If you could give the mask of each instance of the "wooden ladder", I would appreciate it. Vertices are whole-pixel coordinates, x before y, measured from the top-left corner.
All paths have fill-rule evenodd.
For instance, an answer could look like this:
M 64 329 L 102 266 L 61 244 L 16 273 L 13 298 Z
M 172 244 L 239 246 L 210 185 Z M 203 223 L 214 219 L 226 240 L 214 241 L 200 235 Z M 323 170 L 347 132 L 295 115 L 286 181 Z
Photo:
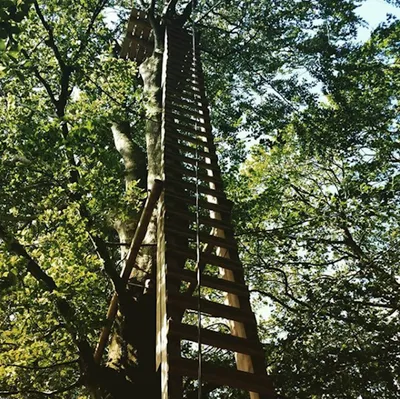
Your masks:
M 256 321 L 250 305 L 249 293 L 244 281 L 243 267 L 240 260 L 231 222 L 231 203 L 225 196 L 212 135 L 208 106 L 205 94 L 203 75 L 197 46 L 193 46 L 193 38 L 186 30 L 173 27 L 166 27 L 162 79 L 163 100 L 162 119 L 162 132 L 164 187 L 158 207 L 157 334 L 157 364 L 161 369 L 162 399 L 183 399 L 183 380 L 198 378 L 198 362 L 195 356 L 191 358 L 182 348 L 184 343 L 195 352 L 199 331 L 202 345 L 231 353 L 236 366 L 229 368 L 203 362 L 201 369 L 202 381 L 215 387 L 230 387 L 248 392 L 251 399 L 269 399 L 275 397 L 271 381 L 267 375 L 263 350 L 258 337 Z M 215 321 L 229 325 L 229 334 L 207 328 L 207 323 L 215 325 Z M 204 324 L 200 330 L 195 320 L 199 302 Z M 197 267 L 201 272 L 201 297 L 197 298 Z M 198 260 L 197 245 L 199 238 L 201 252 Z

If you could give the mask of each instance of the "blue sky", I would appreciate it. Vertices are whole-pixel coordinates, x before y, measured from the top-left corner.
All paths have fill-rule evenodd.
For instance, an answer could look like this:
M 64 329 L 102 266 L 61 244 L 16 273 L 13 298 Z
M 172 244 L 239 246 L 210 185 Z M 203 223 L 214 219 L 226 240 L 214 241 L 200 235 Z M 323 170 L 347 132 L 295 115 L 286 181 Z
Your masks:
M 400 9 L 390 5 L 383 0 L 367 0 L 362 6 L 357 9 L 360 15 L 369 25 L 369 27 L 361 28 L 359 34 L 359 39 L 363 41 L 368 39 L 371 31 L 379 25 L 379 23 L 385 20 L 387 14 L 393 14 L 400 18 Z

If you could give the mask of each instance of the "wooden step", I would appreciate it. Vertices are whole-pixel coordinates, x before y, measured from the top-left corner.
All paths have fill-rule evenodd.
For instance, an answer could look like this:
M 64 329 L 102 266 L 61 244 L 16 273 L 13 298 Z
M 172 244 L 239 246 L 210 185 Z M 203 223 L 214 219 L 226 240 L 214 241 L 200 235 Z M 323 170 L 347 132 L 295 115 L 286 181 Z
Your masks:
M 218 186 L 223 187 L 222 181 L 220 177 L 210 176 L 202 170 L 198 170 L 198 173 L 194 170 L 183 167 L 182 165 L 178 166 L 173 166 L 168 163 L 165 166 L 165 172 L 167 175 L 176 176 L 176 178 L 181 178 L 182 176 L 186 176 L 196 178 L 196 175 L 200 181 L 216 184 Z
M 202 365 L 202 377 L 203 381 L 218 385 L 236 388 L 261 394 L 263 399 L 275 399 L 276 397 L 273 390 L 271 380 L 266 374 L 258 375 L 237 370 L 214 366 L 210 364 L 204 363 Z M 176 375 L 187 376 L 194 379 L 197 379 L 198 373 L 198 363 L 196 360 L 170 357 L 169 368 L 171 374 Z
M 166 110 L 165 117 L 165 119 L 172 122 L 172 123 L 179 124 L 184 129 L 186 128 L 184 127 L 194 128 L 196 127 L 202 129 L 207 129 L 208 125 L 210 124 L 206 121 L 200 121 L 187 117 L 184 116 L 177 113 L 172 110 Z M 199 131 L 199 133 L 205 133 L 205 131 L 203 130 L 204 131 Z M 202 117 L 198 119 L 205 119 Z
M 197 101 L 195 100 L 191 101 L 183 99 L 180 97 L 171 98 L 171 96 L 168 96 L 167 98 L 167 102 L 171 104 L 179 104 L 185 106 L 196 108 L 199 107 L 203 107 L 203 105 L 201 101 Z
M 200 262 L 230 270 L 237 272 L 243 273 L 243 268 L 241 262 L 237 260 L 221 257 L 216 255 L 210 254 L 200 253 Z M 172 243 L 167 243 L 166 248 L 168 254 L 169 252 L 172 256 L 176 255 L 184 257 L 184 258 L 196 261 L 197 257 L 196 250 L 192 249 L 184 249 L 176 245 L 170 244 Z
M 186 163 L 194 166 L 201 170 L 207 170 L 220 172 L 218 164 L 214 162 L 209 163 L 189 157 L 183 155 L 177 154 L 171 151 L 165 151 L 165 162 L 171 164 L 172 166 L 178 162 L 182 163 Z M 210 189 L 210 196 L 216 194 L 216 197 L 226 198 L 225 197 L 224 193 L 215 193 L 211 192 L 216 190 Z M 200 190 L 200 192 L 205 192 L 205 190 Z M 186 187 L 189 189 L 191 187 Z
M 194 126 L 189 126 L 181 124 L 178 122 L 173 121 L 170 117 L 166 118 L 165 119 L 165 123 L 167 127 L 174 129 L 182 130 L 187 133 L 191 133 L 191 137 L 196 138 L 193 136 L 199 136 L 207 138 L 207 141 L 200 141 L 200 144 L 204 144 L 208 145 L 212 140 L 212 136 L 211 131 L 206 129 L 206 128 L 199 126 L 198 125 L 196 129 Z
M 188 97 L 202 100 L 204 98 L 203 97 L 199 89 L 194 89 L 190 87 L 190 88 L 183 85 L 178 85 L 176 84 L 180 82 L 169 82 L 167 83 L 171 85 L 171 87 L 169 90 L 169 94 L 182 96 L 184 98 Z
M 178 143 L 172 140 L 170 140 L 166 139 L 166 145 L 170 148 L 172 147 L 178 151 L 187 152 L 194 155 L 195 157 L 197 153 L 200 157 L 208 158 L 214 162 L 218 162 L 218 158 L 217 155 L 213 152 L 208 152 L 196 146 L 191 146 Z
M 197 191 L 202 194 L 209 195 L 213 197 L 218 199 L 220 198 L 224 200 L 226 197 L 224 191 L 214 189 L 200 185 L 196 186 L 195 183 L 186 182 L 178 179 L 174 179 L 171 177 L 166 177 L 166 186 L 173 187 L 179 187 L 182 189 L 187 190 L 195 194 Z M 198 163 L 198 168 L 213 169 L 213 165 L 209 165 L 204 162 L 193 160 L 192 159 L 180 156 L 175 156 L 173 160 L 179 160 L 196 165 L 197 161 Z M 184 161 L 182 158 L 188 159 Z
M 183 79 L 176 77 L 168 75 L 166 79 L 167 85 L 170 84 L 174 85 L 179 84 L 186 90 L 190 92 L 195 92 L 195 94 L 200 94 L 202 91 L 202 86 L 198 83 L 189 82 Z
M 173 151 L 169 151 L 165 153 L 165 158 L 164 158 L 166 165 L 176 166 L 178 165 L 183 167 L 187 167 L 181 163 L 185 163 L 191 165 L 204 173 L 208 170 L 214 172 L 220 172 L 217 164 L 213 163 L 206 163 L 206 162 L 182 155 L 171 152 Z M 219 197 L 224 198 L 221 194 Z
M 221 230 L 233 232 L 233 227 L 229 224 L 228 224 L 221 220 L 208 217 L 199 214 L 199 223 L 202 225 L 213 227 Z M 196 216 L 194 213 L 181 210 L 174 210 L 168 209 L 166 217 L 168 218 L 179 219 L 183 219 L 193 223 L 196 221 Z
M 241 309 L 211 301 L 203 298 L 200 298 L 200 308 L 202 313 L 208 314 L 214 317 L 220 317 L 229 320 L 233 320 L 247 324 L 255 324 L 256 322 L 253 313 L 249 311 L 245 311 Z M 198 298 L 190 295 L 190 296 L 182 294 L 174 294 L 168 293 L 167 305 L 177 309 L 188 310 L 198 310 Z
M 169 68 L 168 73 L 168 77 L 170 77 L 175 80 L 180 82 L 183 81 L 187 83 L 193 83 L 197 85 L 201 84 L 200 83 L 197 79 L 198 75 L 195 71 L 195 70 L 188 68 L 181 68 L 181 70 L 180 71 L 172 68 Z
M 186 58 L 184 57 L 182 58 L 180 54 L 175 52 L 170 52 L 170 54 L 174 54 L 172 56 L 178 58 L 175 60 L 169 60 L 167 67 L 167 73 L 173 72 L 174 73 L 179 76 L 182 74 L 191 73 L 197 76 L 201 74 L 198 65 L 194 64 L 192 59 L 188 61 L 184 59 Z M 189 56 L 187 55 L 186 59 Z
M 181 120 L 181 117 L 186 119 L 182 121 L 187 123 L 187 120 L 190 120 L 190 126 L 192 126 L 192 120 L 195 124 L 198 119 L 205 119 L 206 117 L 201 110 L 185 108 L 167 101 L 166 104 L 165 111 L 166 115 L 167 115 L 175 120 L 176 119 Z
M 200 242 L 210 244 L 214 246 L 229 249 L 237 249 L 237 245 L 235 241 L 230 239 L 222 238 L 211 235 L 200 231 L 199 234 Z M 170 225 L 175 225 L 174 221 L 170 221 L 170 223 L 167 223 L 168 225 L 165 230 L 167 234 L 167 241 L 171 234 L 173 236 L 186 237 L 195 240 L 197 235 L 196 231 L 181 228 L 178 230 L 173 229 Z
M 185 65 L 181 67 L 174 68 L 173 65 L 169 64 L 168 74 L 173 76 L 175 78 L 181 78 L 192 79 L 196 81 L 197 83 L 198 74 L 195 69 L 192 68 Z
M 201 284 L 202 286 L 225 292 L 231 293 L 239 296 L 243 296 L 248 297 L 249 293 L 245 285 L 220 278 L 202 274 L 201 279 Z M 173 267 L 169 266 L 167 271 L 167 275 L 172 278 L 176 279 L 180 281 L 185 281 L 191 283 L 197 283 L 197 273 L 193 271 L 185 269 L 171 268 Z
M 261 344 L 258 342 L 251 341 L 247 339 L 238 337 L 230 334 L 213 331 L 205 328 L 201 328 L 201 344 L 208 345 L 218 348 L 230 350 L 234 352 L 246 354 L 263 358 L 265 357 Z M 197 326 L 190 325 L 182 323 L 178 323 L 171 320 L 169 323 L 168 334 L 169 334 L 182 340 L 186 340 L 194 342 L 198 342 L 198 330 Z
M 197 118 L 191 118 L 193 117 L 183 115 L 178 112 L 171 110 L 171 112 L 166 114 L 170 118 L 174 121 L 179 119 L 179 124 L 190 127 L 195 126 L 200 127 L 204 129 L 209 132 L 211 131 L 211 125 L 209 120 L 203 115 L 199 115 L 199 117 Z M 201 118 L 201 121 L 197 120 Z
M 202 97 L 197 95 L 193 95 L 185 94 L 181 92 L 167 92 L 167 94 L 168 98 L 174 101 L 176 101 L 183 100 L 181 101 L 192 103 L 190 104 L 196 103 L 200 103 L 204 110 L 205 100 L 206 99 Z
M 194 107 L 188 108 L 190 107 L 184 107 L 180 105 L 174 103 L 170 100 L 166 100 L 166 104 L 169 108 L 173 110 L 174 113 L 178 113 L 180 115 L 188 115 L 192 116 L 196 118 L 205 118 L 205 116 L 202 110 Z
M 201 147 L 202 148 L 208 148 L 213 151 L 215 147 L 212 142 L 211 144 L 209 141 L 205 141 L 198 139 L 195 138 L 186 134 L 183 134 L 176 131 L 176 127 L 171 126 L 169 122 L 167 126 L 166 124 L 166 135 L 165 133 L 166 139 L 167 139 L 173 140 L 171 139 L 186 141 L 186 142 L 195 144 Z M 183 127 L 179 129 L 183 130 Z M 187 131 L 191 132 L 190 131 L 189 128 Z
M 230 217 L 232 206 L 232 202 L 228 200 L 221 201 L 217 204 L 210 202 L 200 198 L 199 201 L 199 208 L 202 210 L 208 210 L 217 212 L 227 217 Z M 172 205 L 174 201 L 180 203 L 183 201 L 185 204 L 196 206 L 196 197 L 185 194 L 186 195 L 180 195 L 167 187 L 165 189 L 165 198 L 166 202 L 169 202 L 168 206 L 172 206 L 172 210 L 174 205 Z

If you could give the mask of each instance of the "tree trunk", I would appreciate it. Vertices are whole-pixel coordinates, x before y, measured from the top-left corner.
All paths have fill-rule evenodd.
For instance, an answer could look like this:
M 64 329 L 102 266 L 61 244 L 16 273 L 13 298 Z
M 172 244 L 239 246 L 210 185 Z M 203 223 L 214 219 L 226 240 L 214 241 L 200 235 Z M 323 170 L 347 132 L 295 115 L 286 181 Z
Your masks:
M 147 231 L 143 248 L 137 260 L 137 267 L 132 272 L 126 295 L 118 298 L 119 306 L 118 312 L 115 322 L 108 355 L 108 361 L 106 366 L 108 382 L 105 387 L 100 387 L 100 393 L 95 398 L 109 399 L 140 398 L 145 397 L 156 399 L 160 397 L 160 385 L 159 376 L 155 368 L 155 318 L 156 318 L 154 281 L 156 262 L 156 215 L 154 214 Z M 161 178 L 162 173 L 161 164 L 161 84 L 162 52 L 156 52 L 140 66 L 140 73 L 143 80 L 146 116 L 147 171 L 144 171 L 141 159 L 143 155 L 139 147 L 131 141 L 129 123 L 123 123 L 113 124 L 112 129 L 115 145 L 120 154 L 125 166 L 125 184 L 127 190 L 131 183 L 139 178 L 144 182 L 147 174 L 147 189 L 150 190 L 155 180 Z M 114 227 L 118 233 L 120 242 L 131 243 L 138 218 L 114 221 Z M 125 259 L 127 252 L 127 247 L 121 247 L 121 260 Z M 105 378 L 104 373 L 99 372 L 99 378 Z M 127 382 L 121 383 L 122 378 Z

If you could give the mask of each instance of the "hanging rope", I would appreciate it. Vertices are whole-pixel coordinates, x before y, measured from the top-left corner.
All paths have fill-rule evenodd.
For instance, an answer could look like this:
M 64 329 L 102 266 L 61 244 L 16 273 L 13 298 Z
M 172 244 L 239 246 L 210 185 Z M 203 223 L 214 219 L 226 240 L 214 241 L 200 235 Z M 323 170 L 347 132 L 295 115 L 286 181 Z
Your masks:
M 195 204 L 196 222 L 196 270 L 198 298 L 197 307 L 197 320 L 198 338 L 197 342 L 198 346 L 198 371 L 197 375 L 198 385 L 198 399 L 202 399 L 202 357 L 201 330 L 202 326 L 201 303 L 201 280 L 200 257 L 201 253 L 200 242 L 199 193 L 199 144 L 196 144 L 196 150 L 195 155 L 196 159 L 195 170 L 195 192 L 196 200 Z M 193 17 L 192 22 L 192 42 L 193 64 L 195 70 L 197 66 L 196 47 L 196 36 L 195 21 Z M 194 13 L 196 1 L 192 0 L 192 13 Z M 197 130 L 198 126 L 196 121 L 195 126 L 195 130 Z

